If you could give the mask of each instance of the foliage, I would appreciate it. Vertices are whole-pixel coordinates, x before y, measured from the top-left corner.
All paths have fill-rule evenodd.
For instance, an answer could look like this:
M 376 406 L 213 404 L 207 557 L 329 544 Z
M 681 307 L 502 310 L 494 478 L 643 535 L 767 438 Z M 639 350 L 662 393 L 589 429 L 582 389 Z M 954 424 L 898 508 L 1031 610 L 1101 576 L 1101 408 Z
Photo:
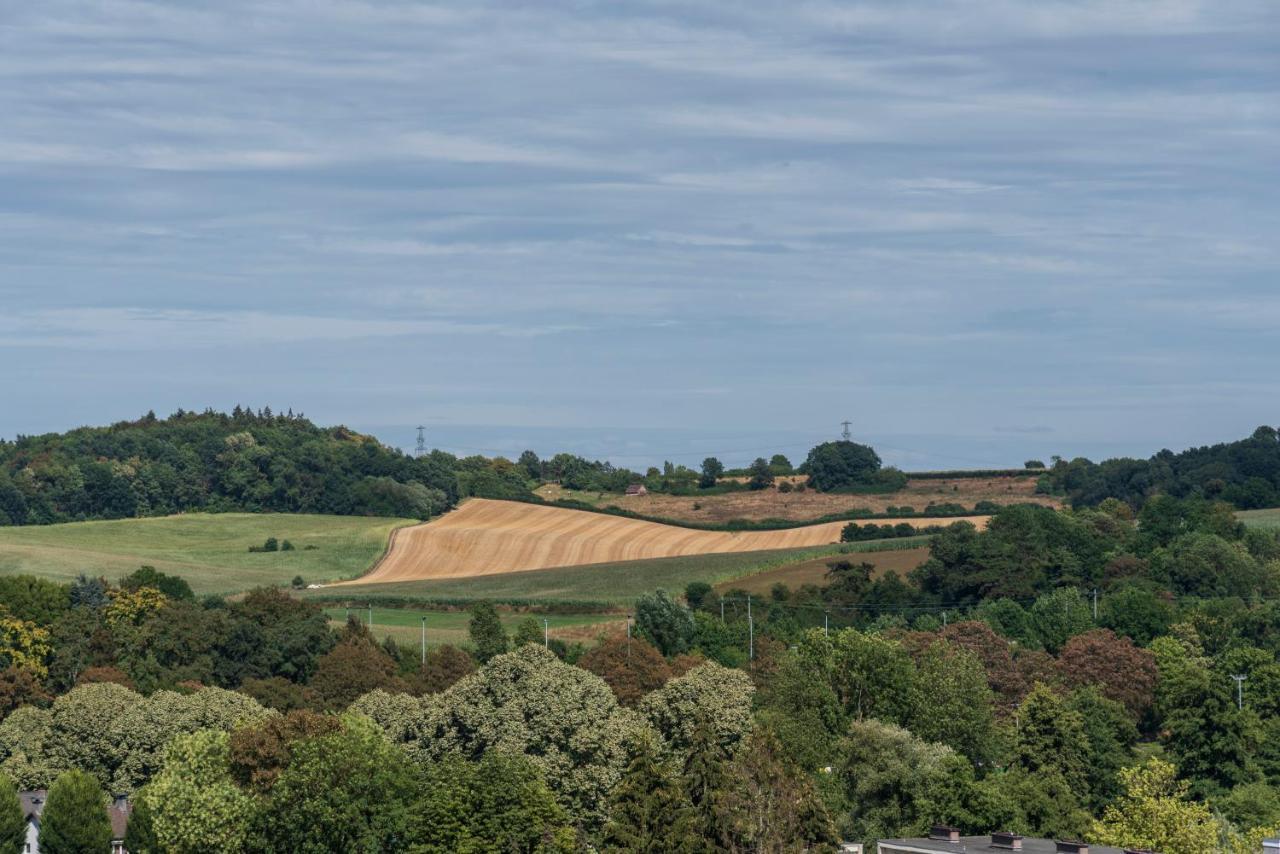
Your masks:
M 675 854 L 697 851 L 699 847 L 693 814 L 674 775 L 662 765 L 655 750 L 647 745 L 632 760 L 609 800 L 610 818 L 603 831 L 601 850 L 608 852 L 640 852 L 644 854 Z
M 109 851 L 113 830 L 106 810 L 106 796 L 96 780 L 90 775 L 80 770 L 68 770 L 59 775 L 49 790 L 40 823 L 39 846 L 41 851 L 50 854 L 83 854 Z
M 730 752 L 750 731 L 752 724 L 751 707 L 754 688 L 749 677 L 742 670 L 728 669 L 714 662 L 706 662 L 671 680 L 641 700 L 639 709 L 672 750 L 683 756 L 691 748 L 695 732 L 701 727 L 709 728 L 716 742 Z
M 420 792 L 418 775 L 406 755 L 391 744 L 372 722 L 354 715 L 343 720 L 341 730 L 296 739 L 291 745 L 288 762 L 270 788 L 269 796 L 257 813 L 256 841 L 265 851 L 289 851 L 318 854 L 336 851 L 391 851 L 401 847 L 408 834 L 411 806 Z
M 325 708 L 336 711 L 345 708 L 358 697 L 375 689 L 404 690 L 404 682 L 397 676 L 397 664 L 373 639 L 365 627 L 350 621 L 344 631 L 344 638 L 318 661 L 316 671 L 309 684 Z
M 837 441 L 820 444 L 809 451 L 804 467 L 809 476 L 809 485 L 824 493 L 872 483 L 881 468 L 881 460 L 871 447 L 848 441 Z
M 604 817 L 606 795 L 620 778 L 631 748 L 648 728 L 630 712 L 620 707 L 610 688 L 598 676 L 559 661 L 551 652 L 536 646 L 528 646 L 495 658 L 473 675 L 465 677 L 443 693 L 422 702 L 419 720 L 394 724 L 404 738 L 412 739 L 411 750 L 424 760 L 433 760 L 453 754 L 476 760 L 492 750 L 514 755 L 527 755 L 542 772 L 573 821 L 598 827 Z
M 677 601 L 664 590 L 660 589 L 652 593 L 642 595 L 635 603 L 635 626 L 640 635 L 650 641 L 665 657 L 688 652 L 694 633 L 694 623 L 690 610 Z
M 164 420 L 152 415 L 102 428 L 82 428 L 65 433 L 19 438 L 17 442 L 0 444 L 0 492 L 13 492 L 0 515 L 0 524 L 42 524 L 88 518 L 113 519 L 205 510 L 230 510 L 379 515 L 423 518 L 459 497 L 458 461 L 440 451 L 414 458 L 342 427 L 321 429 L 300 416 L 236 408 L 231 414 L 178 412 Z
M 143 795 L 135 794 L 123 842 L 125 850 L 131 854 L 161 854 L 161 849 L 155 835 L 154 820 L 149 800 Z
M 606 639 L 583 655 L 578 661 L 578 665 L 602 678 L 610 687 L 621 704 L 633 707 L 647 694 L 663 686 L 672 675 L 671 668 L 656 648 L 641 638 L 614 638 Z
M 39 626 L 48 626 L 70 607 L 70 594 L 68 586 L 28 575 L 7 575 L 0 578 L 0 602 L 15 619 L 33 622 Z
M 472 607 L 468 631 L 478 659 L 482 662 L 487 662 L 495 656 L 505 653 L 509 647 L 508 637 L 492 604 L 486 601 L 480 601 Z
M 187 580 L 181 577 L 157 571 L 153 566 L 145 565 L 120 579 L 119 586 L 122 590 L 134 591 L 145 587 L 155 589 L 170 599 L 181 600 L 194 600 L 195 596 Z
M 1112 496 L 1140 508 L 1152 495 L 1220 497 L 1242 508 L 1276 506 L 1280 487 L 1280 442 L 1274 427 L 1258 427 L 1249 439 L 1190 449 L 1176 454 L 1164 449 L 1147 460 L 1113 459 L 1097 464 L 1083 458 L 1056 462 L 1047 473 L 1049 487 L 1054 493 L 1065 494 L 1074 506 L 1093 506 Z
M 576 850 L 576 835 L 564 810 L 560 807 L 535 765 L 524 757 L 488 753 L 476 763 L 451 757 L 427 767 L 422 799 L 415 804 L 411 824 L 412 851 L 424 854 L 475 854 L 496 850 L 518 852 L 568 852 Z
M 443 644 L 428 649 L 425 662 L 420 669 L 415 679 L 411 677 L 410 683 L 418 694 L 437 693 L 443 691 L 476 669 L 475 661 L 465 652 L 451 645 Z
M 21 705 L 32 705 L 47 706 L 53 700 L 31 669 L 11 666 L 0 671 L 0 719 Z
M 232 731 L 229 743 L 229 767 L 232 776 L 241 787 L 262 791 L 269 790 L 290 760 L 292 743 L 300 739 L 328 734 L 342 729 L 341 720 L 334 716 L 317 714 L 306 710 L 295 710 L 283 715 L 274 715 L 241 726 Z
M 1105 810 L 1101 819 L 1094 823 L 1093 834 L 1100 842 L 1121 847 L 1157 850 L 1165 854 L 1212 854 L 1218 850 L 1219 829 L 1206 805 L 1189 801 L 1187 782 L 1177 780 L 1175 767 L 1158 759 L 1151 759 L 1143 765 L 1121 771 L 1121 777 L 1124 794 Z
M 14 781 L 0 773 L 0 852 L 7 854 L 15 854 L 24 850 L 27 823 Z
M 268 714 L 256 701 L 242 694 L 215 688 L 205 688 L 189 694 L 161 690 L 131 705 L 110 724 L 106 735 L 113 747 L 111 762 L 113 770 L 111 791 L 129 792 L 143 785 L 161 770 L 165 746 L 176 736 L 198 730 L 229 731 L 239 724 L 261 720 Z
M 1058 667 L 1068 685 L 1074 687 L 1089 685 L 1098 685 L 1104 696 L 1122 703 L 1135 720 L 1141 720 L 1154 703 L 1155 686 L 1158 674 L 1155 658 L 1151 652 L 1136 647 L 1130 639 L 1117 637 L 1110 629 L 1095 629 L 1070 637 L 1058 655 Z
M 229 734 L 224 732 L 199 731 L 177 737 L 167 749 L 163 769 L 141 795 L 152 815 L 152 828 L 160 850 L 174 854 L 198 854 L 202 852 L 223 852 L 231 854 L 245 850 L 256 808 L 252 798 L 235 785 L 229 770 Z
M 50 634 L 48 630 L 39 626 L 35 622 L 14 617 L 3 604 L 0 604 L 0 667 L 15 667 L 28 670 L 38 677 L 42 677 L 48 672 L 44 662 L 50 651 Z

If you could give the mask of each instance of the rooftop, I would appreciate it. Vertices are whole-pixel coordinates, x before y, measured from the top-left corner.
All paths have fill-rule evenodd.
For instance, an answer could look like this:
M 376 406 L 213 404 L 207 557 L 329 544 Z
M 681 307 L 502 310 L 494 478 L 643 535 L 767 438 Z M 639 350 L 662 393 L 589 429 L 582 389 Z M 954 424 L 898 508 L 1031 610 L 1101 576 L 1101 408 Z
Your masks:
M 880 847 L 886 850 L 913 852 L 946 852 L 952 854 L 1008 854 L 1012 849 L 1007 845 L 994 844 L 990 835 L 981 836 L 962 836 L 956 843 L 940 839 L 925 838 L 880 840 Z M 1057 842 L 1053 840 L 1025 837 L 1021 839 L 1021 853 L 1026 854 L 1058 854 Z M 1090 844 L 1088 854 L 1124 854 L 1124 849 L 1109 846 Z

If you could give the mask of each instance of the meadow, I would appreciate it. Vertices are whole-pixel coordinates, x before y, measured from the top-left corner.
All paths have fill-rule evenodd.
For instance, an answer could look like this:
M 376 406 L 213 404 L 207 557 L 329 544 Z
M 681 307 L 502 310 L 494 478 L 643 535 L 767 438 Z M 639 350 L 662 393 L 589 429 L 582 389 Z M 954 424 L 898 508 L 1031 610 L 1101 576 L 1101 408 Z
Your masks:
M 1268 530 L 1275 530 L 1280 529 L 1280 508 L 1241 511 L 1237 513 L 1237 517 L 1247 526 Z
M 261 585 L 286 585 L 297 575 L 309 583 L 355 577 L 366 571 L 383 552 L 393 529 L 416 522 L 409 519 L 294 514 L 202 513 L 163 517 L 70 523 L 42 526 L 0 527 L 0 574 L 23 573 L 65 582 L 82 573 L 116 579 L 146 564 L 186 579 L 198 594 L 230 594 Z M 291 541 L 295 550 L 250 554 L 249 546 L 261 546 L 268 537 Z
M 469 612 L 465 610 L 409 609 L 377 607 L 342 607 L 332 606 L 324 609 L 334 628 L 340 628 L 350 614 L 367 626 L 372 615 L 371 631 L 379 641 L 390 636 L 403 645 L 416 646 L 421 642 L 423 618 L 426 617 L 426 638 L 428 647 L 444 643 L 462 647 L 470 646 L 468 630 Z M 592 642 L 601 634 L 620 633 L 625 631 L 626 618 L 623 614 L 547 615 L 533 615 L 499 610 L 499 617 L 507 633 L 513 633 L 519 624 L 531 616 L 541 628 L 545 618 L 551 638 L 571 641 Z

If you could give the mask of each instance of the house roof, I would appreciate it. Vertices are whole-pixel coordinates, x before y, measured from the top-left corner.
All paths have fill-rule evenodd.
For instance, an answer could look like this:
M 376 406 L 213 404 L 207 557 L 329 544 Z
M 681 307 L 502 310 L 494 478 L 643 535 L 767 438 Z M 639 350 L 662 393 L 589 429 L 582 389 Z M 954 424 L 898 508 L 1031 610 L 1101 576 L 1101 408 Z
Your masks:
M 122 840 L 127 830 L 128 822 L 132 812 L 132 804 L 126 799 L 122 797 L 116 797 L 108 807 L 107 812 L 111 824 L 113 840 Z M 24 817 L 29 820 L 34 819 L 38 823 L 46 804 L 48 792 L 44 789 L 19 792 L 19 798 Z
M 926 838 L 881 840 L 880 845 L 889 850 L 896 851 L 956 854 L 1009 854 L 1010 848 L 992 844 L 991 835 L 961 837 L 958 842 L 949 842 L 944 840 Z M 1057 846 L 1054 840 L 1025 837 L 1021 841 L 1023 854 L 1056 854 Z M 1103 845 L 1089 844 L 1089 854 L 1125 854 L 1123 849 Z

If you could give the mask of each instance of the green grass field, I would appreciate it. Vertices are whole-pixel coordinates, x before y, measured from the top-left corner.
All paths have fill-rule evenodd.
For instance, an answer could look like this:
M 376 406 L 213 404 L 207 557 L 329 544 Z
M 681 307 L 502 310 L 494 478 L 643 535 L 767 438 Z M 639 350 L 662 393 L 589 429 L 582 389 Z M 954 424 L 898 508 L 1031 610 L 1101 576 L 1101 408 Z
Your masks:
M 422 617 L 426 617 L 427 645 L 446 643 L 458 646 L 469 646 L 468 623 L 470 615 L 466 610 L 446 611 L 423 609 L 374 608 L 372 612 L 372 633 L 380 640 L 389 636 L 406 645 L 417 645 L 421 642 Z M 552 638 L 590 642 L 602 632 L 609 630 L 621 631 L 627 617 L 620 614 L 606 615 L 545 615 Z M 329 607 L 324 610 L 335 628 L 341 627 L 349 613 L 367 625 L 370 613 L 368 608 Z M 513 633 L 518 625 L 532 615 L 541 628 L 544 616 L 499 611 L 500 619 L 509 633 Z
M 59 581 L 73 580 L 81 572 L 114 580 L 146 564 L 186 579 L 197 593 L 230 594 L 261 585 L 282 585 L 299 574 L 309 583 L 353 577 L 366 571 L 384 550 L 391 530 L 415 520 L 297 514 L 227 514 L 189 514 L 166 517 L 73 523 L 44 526 L 0 527 L 0 574 L 30 574 Z M 296 548 L 291 552 L 248 553 L 249 545 L 260 545 L 269 537 L 290 540 Z
M 850 544 L 764 551 L 665 558 L 516 572 L 469 578 L 353 585 L 302 592 L 304 597 L 357 602 L 367 598 L 392 597 L 423 600 L 486 599 L 515 602 L 541 600 L 610 604 L 627 607 L 641 594 L 661 588 L 680 593 L 692 580 L 714 584 L 833 554 L 916 548 L 929 542 L 927 536 Z
M 1237 517 L 1243 521 L 1247 526 L 1273 530 L 1280 529 L 1280 508 L 1268 509 L 1241 511 L 1237 513 Z

